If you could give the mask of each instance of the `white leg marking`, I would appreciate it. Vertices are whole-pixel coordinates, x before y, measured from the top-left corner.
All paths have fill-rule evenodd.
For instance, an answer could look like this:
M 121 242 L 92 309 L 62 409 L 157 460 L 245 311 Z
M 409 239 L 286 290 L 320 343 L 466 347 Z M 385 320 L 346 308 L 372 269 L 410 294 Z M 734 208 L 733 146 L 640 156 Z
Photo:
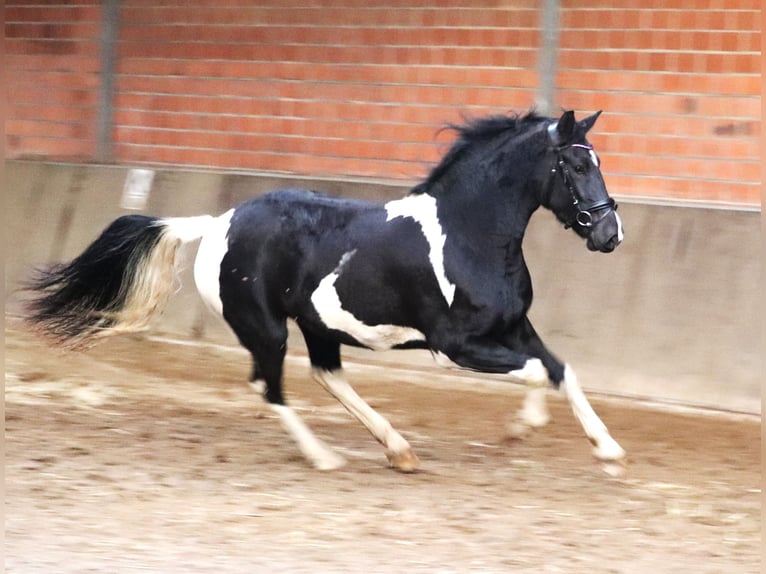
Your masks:
M 549 380 L 549 375 L 547 370 L 540 359 L 533 358 L 526 361 L 523 368 L 508 372 L 510 377 L 531 387 L 538 387 L 546 385 Z
M 194 265 L 194 277 L 197 288 L 204 302 L 217 313 L 222 314 L 222 303 L 220 297 L 220 283 L 219 279 L 221 262 L 228 249 L 227 236 L 231 218 L 234 210 L 232 209 L 216 218 L 210 225 L 202 238 Z
M 374 350 L 385 350 L 410 341 L 423 341 L 426 337 L 419 331 L 409 327 L 382 324 L 370 326 L 360 321 L 352 314 L 343 308 L 335 284 L 344 266 L 353 257 L 353 251 L 344 255 L 335 271 L 323 278 L 317 288 L 312 294 L 311 301 L 320 317 L 327 327 L 339 330 L 349 334 L 362 344 Z
M 282 425 L 294 439 L 305 458 L 312 463 L 317 470 L 332 470 L 342 467 L 346 461 L 316 437 L 300 418 L 293 409 L 285 405 L 270 404 L 271 409 L 279 415 Z
M 567 398 L 576 417 L 580 422 L 587 436 L 594 444 L 593 452 L 597 459 L 606 461 L 619 460 L 625 457 L 625 452 L 622 448 L 610 435 L 607 428 L 594 411 L 579 385 L 573 370 L 566 364 L 564 380 L 561 387 Z
M 446 237 L 438 219 L 436 198 L 427 194 L 410 195 L 387 203 L 386 202 L 387 222 L 397 217 L 410 217 L 420 224 L 423 233 L 429 245 L 429 258 L 441 291 L 449 306 L 453 303 L 455 291 L 455 285 L 448 280 L 445 273 L 444 260 L 444 248 Z
M 266 387 L 265 384 L 265 379 L 257 379 L 253 381 L 248 383 L 252 390 L 260 396 L 263 396 Z
M 537 428 L 545 426 L 550 420 L 550 415 L 547 407 L 546 398 L 547 388 L 542 386 L 528 389 L 524 401 L 522 409 L 518 413 L 522 422 L 530 427 Z
M 525 435 L 530 427 L 537 428 L 544 426 L 549 422 L 550 418 L 546 403 L 546 388 L 549 381 L 549 374 L 539 358 L 528 359 L 523 368 L 509 372 L 509 376 L 517 381 L 524 383 L 528 388 L 522 408 L 517 413 L 515 421 L 509 423 L 508 430 L 510 435 L 517 438 Z
M 315 380 L 343 405 L 347 410 L 361 422 L 378 441 L 386 447 L 389 460 L 392 466 L 406 471 L 413 470 L 417 465 L 417 459 L 413 453 L 409 444 L 391 425 L 387 420 L 368 405 L 343 378 L 335 372 L 328 371 L 321 369 L 313 369 L 312 374 Z

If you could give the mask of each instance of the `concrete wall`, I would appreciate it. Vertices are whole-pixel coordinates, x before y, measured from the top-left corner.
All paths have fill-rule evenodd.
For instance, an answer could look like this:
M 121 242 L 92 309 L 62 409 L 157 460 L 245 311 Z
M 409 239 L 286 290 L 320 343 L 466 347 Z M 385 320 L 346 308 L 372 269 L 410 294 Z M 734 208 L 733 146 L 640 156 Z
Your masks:
M 534 216 L 525 241 L 525 254 L 533 276 L 536 297 L 531 316 L 540 334 L 555 352 L 575 367 L 585 388 L 760 413 L 759 307 L 760 303 L 760 213 L 753 212 L 623 203 L 619 208 L 626 227 L 626 242 L 611 255 L 589 253 L 571 231 L 564 231 L 546 210 Z M 74 257 L 114 218 L 127 212 L 119 204 L 128 168 L 8 161 L 6 168 L 6 219 L 10 241 L 6 258 L 7 311 L 18 312 L 18 294 L 11 291 L 31 266 Z M 384 199 L 401 197 L 407 188 L 391 184 L 205 172 L 169 170 L 157 172 L 144 213 L 178 216 L 220 212 L 252 196 L 279 187 L 299 185 L 340 195 Z M 172 303 L 157 329 L 188 336 L 233 343 L 232 336 L 201 307 L 188 268 L 183 275 L 184 287 Z M 380 359 L 422 365 L 427 356 L 421 351 L 377 354 Z

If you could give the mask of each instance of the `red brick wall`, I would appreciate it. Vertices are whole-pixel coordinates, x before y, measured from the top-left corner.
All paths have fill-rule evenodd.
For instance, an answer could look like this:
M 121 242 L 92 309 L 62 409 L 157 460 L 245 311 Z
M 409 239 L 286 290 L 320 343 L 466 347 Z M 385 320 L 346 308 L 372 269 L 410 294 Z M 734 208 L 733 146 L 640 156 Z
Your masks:
M 114 137 L 117 162 L 134 164 L 173 164 L 337 176 L 362 176 L 417 180 L 440 154 L 450 135 L 436 132 L 446 121 L 459 121 L 461 113 L 478 114 L 528 109 L 535 101 L 538 86 L 539 2 L 416 0 L 389 1 L 384 9 L 364 0 L 302 2 L 293 0 L 196 2 L 125 0 L 122 4 L 117 70 Z M 610 189 L 614 194 L 759 203 L 760 69 L 760 8 L 756 0 L 625 0 L 617 10 L 604 0 L 562 0 L 558 104 L 584 112 L 605 109 L 593 139 L 599 150 Z M 99 4 L 74 0 L 77 4 L 36 8 L 8 3 L 6 33 L 10 64 L 15 78 L 9 92 L 8 147 L 11 157 L 93 158 L 98 67 Z
M 598 134 L 592 138 L 600 153 L 610 189 L 624 194 L 754 203 L 760 202 L 760 134 L 761 102 L 760 3 L 756 0 L 636 0 L 618 3 L 595 0 L 563 0 L 559 85 L 561 103 L 576 109 L 605 109 L 605 115 L 598 125 Z M 607 7 L 616 4 L 632 6 L 619 9 Z
M 101 29 L 101 3 L 94 1 L 78 0 L 77 3 L 7 2 L 5 10 L 5 41 L 8 84 L 8 118 L 6 122 L 7 157 L 47 157 L 76 160 L 88 160 L 94 157 L 100 62 L 99 38 Z
M 370 2 L 316 2 L 326 7 L 306 8 L 307 2 L 274 1 L 252 9 L 247 2 L 208 3 L 207 9 L 167 6 L 147 8 L 143 2 L 126 2 L 123 12 L 116 121 L 119 159 L 126 161 L 185 163 L 250 169 L 405 178 L 418 177 L 424 173 L 424 163 L 438 158 L 435 135 L 444 122 L 459 120 L 459 112 L 478 113 L 528 107 L 534 100 L 537 14 L 533 2 L 522 2 L 513 10 L 487 8 L 497 2 L 475 2 L 473 8 L 448 8 L 466 2 L 435 2 L 444 8 L 406 8 L 414 2 L 398 2 L 399 8 L 368 8 Z M 334 4 L 357 5 L 353 8 L 329 8 Z

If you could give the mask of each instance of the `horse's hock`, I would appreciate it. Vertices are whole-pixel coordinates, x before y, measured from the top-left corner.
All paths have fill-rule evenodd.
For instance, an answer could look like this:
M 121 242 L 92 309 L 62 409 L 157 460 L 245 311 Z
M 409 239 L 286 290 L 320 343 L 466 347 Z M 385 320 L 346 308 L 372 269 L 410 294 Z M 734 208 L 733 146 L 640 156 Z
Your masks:
M 626 240 L 618 251 L 608 257 L 588 252 L 544 210 L 534 216 L 525 240 L 525 253 L 537 292 L 530 316 L 553 351 L 573 364 L 585 389 L 735 410 L 760 413 L 760 390 L 757 316 L 751 311 L 759 306 L 759 242 L 745 239 L 760 236 L 760 213 L 754 212 L 628 203 L 622 198 L 619 209 L 626 228 Z M 13 292 L 31 266 L 75 257 L 112 219 L 134 211 L 122 208 L 128 168 L 11 161 L 6 162 L 6 207 L 9 247 L 6 263 L 6 309 L 12 313 L 18 310 L 18 294 Z M 384 201 L 403 196 L 407 188 L 399 185 L 320 180 L 298 180 L 286 177 L 162 170 L 155 173 L 141 212 L 162 216 L 180 216 L 222 212 L 245 199 L 281 187 L 306 187 L 341 196 L 375 198 Z M 203 307 L 193 287 L 190 268 L 182 273 L 183 291 L 173 299 L 157 329 L 178 335 L 234 343 L 233 337 Z M 431 362 L 427 353 L 378 353 L 375 359 L 396 364 Z M 299 337 L 289 342 L 300 345 Z

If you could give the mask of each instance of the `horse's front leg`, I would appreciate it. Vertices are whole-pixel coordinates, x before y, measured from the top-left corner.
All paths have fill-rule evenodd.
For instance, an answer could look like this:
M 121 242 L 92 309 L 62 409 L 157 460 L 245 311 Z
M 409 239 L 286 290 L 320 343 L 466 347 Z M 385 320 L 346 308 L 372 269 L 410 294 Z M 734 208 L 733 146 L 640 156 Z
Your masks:
M 599 460 L 612 461 L 623 459 L 626 453 L 610 435 L 606 427 L 593 410 L 578 383 L 573 370 L 556 359 L 545 347 L 527 321 L 521 328 L 507 335 L 502 342 L 486 337 L 473 337 L 462 339 L 452 334 L 445 342 L 445 347 L 434 349 L 443 353 L 459 366 L 473 370 L 492 373 L 504 373 L 513 379 L 529 386 L 530 390 L 519 416 L 521 422 L 530 426 L 545 424 L 549 417 L 545 400 L 545 390 L 548 384 L 562 389 L 569 402 L 576 417 L 583 427 L 586 435 L 594 445 L 593 453 Z
M 581 424 L 588 438 L 594 446 L 593 453 L 596 458 L 606 462 L 623 460 L 626 454 L 624 450 L 611 436 L 606 426 L 594 411 L 579 385 L 574 372 L 569 365 L 566 365 L 564 378 L 561 387 L 570 404 L 573 412 Z
M 625 451 L 611 436 L 606 426 L 594 411 L 583 392 L 571 367 L 562 363 L 547 349 L 527 318 L 526 319 L 514 329 L 506 333 L 503 339 L 504 344 L 517 348 L 522 348 L 531 355 L 539 358 L 549 377 L 550 383 L 555 387 L 561 389 L 568 400 L 575 416 L 581 424 L 586 435 L 594 446 L 593 455 L 601 461 L 615 461 L 625 458 Z M 521 424 L 531 427 L 540 427 L 547 423 L 550 418 L 545 400 L 546 387 L 539 385 L 537 377 L 527 377 L 524 381 L 529 387 L 522 409 L 518 412 L 518 418 Z M 517 426 L 513 429 L 518 432 Z
M 522 407 L 508 429 L 513 436 L 520 436 L 526 433 L 528 429 L 541 427 L 549 423 L 550 417 L 546 402 L 546 392 L 551 380 L 551 368 L 555 374 L 563 373 L 563 364 L 556 368 L 555 359 L 547 351 L 543 354 L 545 361 L 526 350 L 520 352 L 508 345 L 487 337 L 477 338 L 473 337 L 462 340 L 453 340 L 441 350 L 434 353 L 437 363 L 450 367 L 450 362 L 444 359 L 449 358 L 452 365 L 478 371 L 507 374 L 512 380 L 526 385 L 528 389 Z
M 551 418 L 547 405 L 547 391 L 549 384 L 558 387 L 564 372 L 564 365 L 547 349 L 527 318 L 507 331 L 501 339 L 503 344 L 509 348 L 522 349 L 530 356 L 538 359 L 544 369 L 545 375 L 544 379 L 539 376 L 523 376 L 526 372 L 516 373 L 516 379 L 527 387 L 522 407 L 517 413 L 515 419 L 509 427 L 509 432 L 515 436 L 524 435 L 529 428 L 540 428 L 548 424 Z

